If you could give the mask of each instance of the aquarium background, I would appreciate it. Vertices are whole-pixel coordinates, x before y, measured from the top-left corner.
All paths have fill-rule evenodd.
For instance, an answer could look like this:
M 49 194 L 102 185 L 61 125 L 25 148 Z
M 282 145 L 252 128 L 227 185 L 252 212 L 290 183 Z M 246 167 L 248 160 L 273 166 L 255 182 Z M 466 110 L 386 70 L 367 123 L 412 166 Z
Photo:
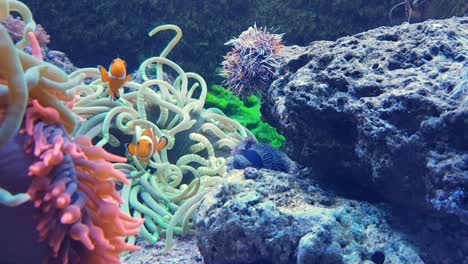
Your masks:
M 159 54 L 173 34 L 165 31 L 154 38 L 148 38 L 148 33 L 153 27 L 163 24 L 176 24 L 183 30 L 182 42 L 170 53 L 170 58 L 175 61 L 185 70 L 199 73 L 211 84 L 220 83 L 222 79 L 216 74 L 224 55 L 230 49 L 223 44 L 256 23 L 258 26 L 270 28 L 277 33 L 284 33 L 283 40 L 286 45 L 305 45 L 315 40 L 334 40 L 340 37 L 361 32 L 384 25 L 390 25 L 389 14 L 392 7 L 401 1 L 397 0 L 366 1 L 362 0 L 310 0 L 306 1 L 252 0 L 229 0 L 211 1 L 207 0 L 185 1 L 180 0 L 168 1 L 151 0 L 119 1 L 106 0 L 102 1 L 87 0 L 79 1 L 50 1 L 28 0 L 24 2 L 31 8 L 37 22 L 44 26 L 52 37 L 50 48 L 60 50 L 66 53 L 77 67 L 85 67 L 104 64 L 119 56 L 126 60 L 132 70 L 147 57 Z M 404 6 L 393 12 L 394 23 L 398 23 L 405 19 Z
M 366 1 L 356 0 L 264 1 L 234 0 L 204 1 L 24 1 L 39 26 L 35 32 L 28 32 L 20 19 L 2 17 L 5 8 L 22 6 L 15 0 L 0 0 L 0 41 L 0 216 L 0 263 L 48 263 L 135 264 L 146 263 L 233 264 L 319 264 L 468 263 L 468 3 L 464 0 L 444 0 Z M 161 54 L 180 27 L 184 35 L 167 57 Z M 149 38 L 148 32 L 161 25 L 169 29 Z M 11 15 L 24 14 L 30 12 L 25 6 Z M 29 19 L 26 28 L 35 23 Z

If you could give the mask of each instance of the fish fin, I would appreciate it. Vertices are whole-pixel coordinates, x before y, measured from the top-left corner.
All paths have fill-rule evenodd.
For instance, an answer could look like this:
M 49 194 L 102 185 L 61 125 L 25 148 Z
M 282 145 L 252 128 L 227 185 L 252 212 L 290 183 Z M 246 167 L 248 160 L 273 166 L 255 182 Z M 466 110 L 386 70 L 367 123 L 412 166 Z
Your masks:
M 135 156 L 136 154 L 136 146 L 132 144 L 128 144 L 128 148 L 127 146 L 129 153 L 130 151 L 130 154 Z
M 106 69 L 102 66 L 98 66 L 101 74 L 101 78 L 103 82 L 109 82 L 109 75 Z
M 163 137 L 160 137 L 156 146 L 154 147 L 156 147 L 156 151 L 160 151 L 166 147 L 168 142 L 168 140 L 165 136 L 161 136 Z
M 124 82 L 126 82 L 130 80 L 132 78 L 131 75 L 127 75 L 124 80 Z
M 120 95 L 118 91 L 112 93 L 113 97 L 114 102 L 115 101 L 119 99 L 120 99 Z

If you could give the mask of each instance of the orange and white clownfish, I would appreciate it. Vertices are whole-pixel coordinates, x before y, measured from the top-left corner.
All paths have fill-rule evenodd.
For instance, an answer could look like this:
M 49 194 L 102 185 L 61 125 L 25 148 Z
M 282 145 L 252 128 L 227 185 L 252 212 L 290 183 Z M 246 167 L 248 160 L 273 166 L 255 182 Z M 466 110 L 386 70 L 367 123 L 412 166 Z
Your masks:
M 156 141 L 155 135 L 151 129 L 146 129 L 143 134 L 137 142 L 137 145 L 132 144 L 128 144 L 128 150 L 130 153 L 138 158 L 140 162 L 148 163 L 151 158 L 155 152 L 160 151 L 167 145 L 168 141 L 167 137 L 162 136 Z
M 109 87 L 109 93 L 112 99 L 116 100 L 120 98 L 119 90 L 125 83 L 131 79 L 131 75 L 126 75 L 126 62 L 119 58 L 114 59 L 109 67 L 109 72 L 102 66 L 98 66 L 101 73 L 101 78 L 103 82 L 108 83 Z

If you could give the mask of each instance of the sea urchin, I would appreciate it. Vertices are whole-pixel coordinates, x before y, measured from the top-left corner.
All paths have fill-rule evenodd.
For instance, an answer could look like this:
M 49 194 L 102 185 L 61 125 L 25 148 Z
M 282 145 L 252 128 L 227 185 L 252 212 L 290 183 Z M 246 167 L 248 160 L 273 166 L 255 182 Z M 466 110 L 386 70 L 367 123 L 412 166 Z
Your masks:
M 260 28 L 255 25 L 247 30 L 241 33 L 239 37 L 226 42 L 225 45 L 233 45 L 232 50 L 226 54 L 222 63 L 223 69 L 223 75 L 226 79 L 223 84 L 235 94 L 241 98 L 245 98 L 251 95 L 256 95 L 261 94 L 269 86 L 272 81 L 275 70 L 283 61 L 282 52 L 284 46 L 282 43 L 282 34 L 273 34 L 268 32 L 266 28 Z

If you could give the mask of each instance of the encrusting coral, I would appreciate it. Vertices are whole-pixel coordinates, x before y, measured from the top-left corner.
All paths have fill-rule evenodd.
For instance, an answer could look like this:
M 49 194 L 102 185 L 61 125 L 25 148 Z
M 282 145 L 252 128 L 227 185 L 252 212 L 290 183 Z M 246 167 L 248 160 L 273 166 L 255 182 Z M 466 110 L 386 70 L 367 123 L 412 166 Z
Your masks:
M 0 23 L 4 25 L 11 37 L 14 42 L 22 41 L 24 32 L 25 25 L 26 25 L 24 21 L 17 17 L 16 18 L 10 15 L 5 19 L 5 20 Z M 46 47 L 47 45 L 50 41 L 50 36 L 46 33 L 44 29 L 41 25 L 37 25 L 36 30 L 33 32 L 29 32 L 34 34 L 38 41 L 41 47 Z
M 127 93 L 121 93 L 121 102 L 108 100 L 107 88 L 100 78 L 98 70 L 93 68 L 82 69 L 70 74 L 72 78 L 79 74 L 84 74 L 91 81 L 89 85 L 80 90 L 81 94 L 72 110 L 83 119 L 74 135 L 86 135 L 99 145 L 111 149 L 118 153 L 126 153 L 126 148 L 122 142 L 129 143 L 132 139 L 137 142 L 146 128 L 153 128 L 158 138 L 165 136 L 168 140 L 168 146 L 152 156 L 147 166 L 134 156 L 130 156 L 130 163 L 118 163 L 114 166 L 131 176 L 131 185 L 124 186 L 121 191 L 125 201 L 123 209 L 135 217 L 146 219 L 141 229 L 142 235 L 152 242 L 156 242 L 162 233 L 166 233 L 166 251 L 172 247 L 172 237 L 174 233 L 185 233 L 193 231 L 192 215 L 206 193 L 221 182 L 227 168 L 225 159 L 240 141 L 253 134 L 236 121 L 229 118 L 216 108 L 204 109 L 207 92 L 206 83 L 200 75 L 190 72 L 185 72 L 175 63 L 166 57 L 182 37 L 181 29 L 174 25 L 162 25 L 151 31 L 150 36 L 165 30 L 174 30 L 175 35 L 158 57 L 152 57 L 143 62 L 139 68 L 138 77 L 143 82 L 130 81 L 124 84 L 124 89 Z M 173 84 L 163 79 L 165 69 L 169 69 L 169 74 L 178 74 Z M 156 77 L 150 79 L 149 71 L 156 71 Z

